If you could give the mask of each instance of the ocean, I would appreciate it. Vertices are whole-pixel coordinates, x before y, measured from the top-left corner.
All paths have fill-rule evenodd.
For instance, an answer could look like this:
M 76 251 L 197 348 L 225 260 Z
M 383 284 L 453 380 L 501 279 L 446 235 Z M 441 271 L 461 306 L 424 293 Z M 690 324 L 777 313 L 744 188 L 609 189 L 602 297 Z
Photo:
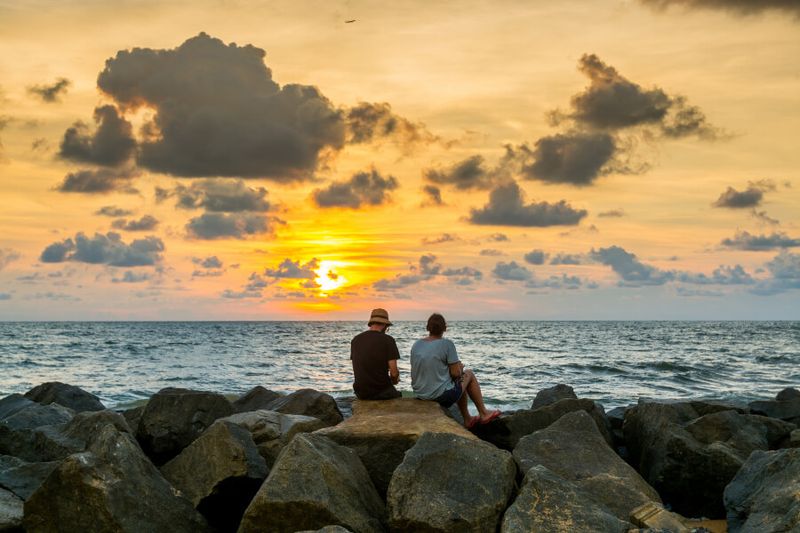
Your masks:
M 528 407 L 538 390 L 561 382 L 573 386 L 578 396 L 599 400 L 607 409 L 636 402 L 637 398 L 713 398 L 744 402 L 773 396 L 787 386 L 800 387 L 800 322 L 526 321 L 465 321 L 449 323 L 446 336 L 453 340 L 464 364 L 476 372 L 489 407 L 507 410 Z M 362 322 L 10 322 L 0 323 L 0 394 L 21 393 L 44 381 L 60 381 L 77 385 L 99 396 L 108 407 L 124 407 L 146 398 L 163 387 L 181 387 L 237 394 L 257 385 L 284 392 L 310 387 L 339 397 L 352 395 L 349 339 L 366 328 Z M 415 340 L 425 336 L 424 322 L 397 322 L 390 330 L 400 349 L 401 390 L 410 391 L 409 350 Z

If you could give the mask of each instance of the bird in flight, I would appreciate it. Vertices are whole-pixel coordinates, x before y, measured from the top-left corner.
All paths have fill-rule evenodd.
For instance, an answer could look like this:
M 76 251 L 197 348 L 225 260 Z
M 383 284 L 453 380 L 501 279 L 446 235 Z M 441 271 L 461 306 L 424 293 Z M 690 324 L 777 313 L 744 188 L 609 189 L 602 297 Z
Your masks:
M 357 21 L 357 19 L 352 19 L 350 20 L 346 20 L 345 22 L 346 24 L 353 23 Z

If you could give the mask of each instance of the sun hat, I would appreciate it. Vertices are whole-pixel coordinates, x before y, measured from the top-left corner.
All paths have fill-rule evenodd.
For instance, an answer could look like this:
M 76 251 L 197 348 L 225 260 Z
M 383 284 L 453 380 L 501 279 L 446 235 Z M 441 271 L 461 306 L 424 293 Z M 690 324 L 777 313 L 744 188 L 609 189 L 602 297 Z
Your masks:
M 389 318 L 388 312 L 384 309 L 380 308 L 377 308 L 372 310 L 370 318 L 368 324 L 375 323 L 384 324 L 388 326 L 393 325 Z

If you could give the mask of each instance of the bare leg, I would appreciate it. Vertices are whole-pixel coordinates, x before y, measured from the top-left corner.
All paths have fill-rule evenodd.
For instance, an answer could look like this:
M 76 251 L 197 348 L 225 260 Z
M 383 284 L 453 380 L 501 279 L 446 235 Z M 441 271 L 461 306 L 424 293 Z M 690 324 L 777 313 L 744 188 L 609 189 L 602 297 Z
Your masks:
M 457 402 L 460 411 L 465 425 L 469 423 L 471 416 L 468 409 L 467 395 L 464 391 L 461 396 Z M 462 384 L 462 392 L 463 390 L 463 382 Z
M 482 392 L 477 378 L 471 370 L 468 369 L 464 371 L 462 386 L 466 393 L 462 397 L 466 404 L 466 396 L 469 395 L 478 411 L 478 414 L 482 419 L 486 417 L 488 413 L 483 402 Z

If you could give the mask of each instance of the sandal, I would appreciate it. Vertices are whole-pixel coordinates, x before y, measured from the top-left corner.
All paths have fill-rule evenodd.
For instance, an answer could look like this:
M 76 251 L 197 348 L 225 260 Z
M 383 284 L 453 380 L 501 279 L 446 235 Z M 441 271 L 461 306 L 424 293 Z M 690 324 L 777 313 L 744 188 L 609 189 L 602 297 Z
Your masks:
M 489 414 L 485 419 L 481 418 L 480 417 L 479 422 L 482 426 L 483 425 L 487 424 L 492 421 L 499 417 L 501 415 L 501 411 L 497 410 L 490 412 Z

